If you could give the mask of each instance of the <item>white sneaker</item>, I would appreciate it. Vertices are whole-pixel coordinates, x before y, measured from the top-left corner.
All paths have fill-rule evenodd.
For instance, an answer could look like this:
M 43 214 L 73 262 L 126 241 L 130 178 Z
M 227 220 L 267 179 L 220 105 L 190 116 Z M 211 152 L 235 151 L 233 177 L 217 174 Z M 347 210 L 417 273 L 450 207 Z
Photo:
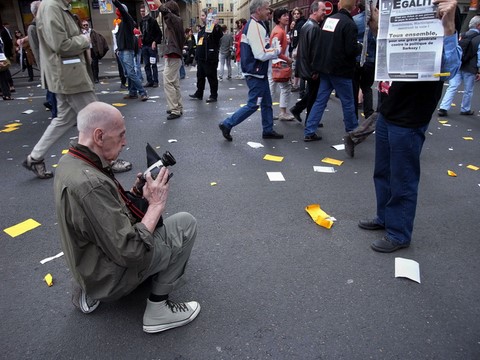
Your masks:
M 200 304 L 194 301 L 183 303 L 176 303 L 169 300 L 158 302 L 153 302 L 147 299 L 147 304 L 143 319 L 143 331 L 149 333 L 156 333 L 182 326 L 188 324 L 196 318 L 200 311 Z
M 279 114 L 278 118 L 280 119 L 278 120 L 285 121 L 291 121 L 295 119 L 295 117 L 291 114 L 286 113 L 282 113 L 280 114 Z

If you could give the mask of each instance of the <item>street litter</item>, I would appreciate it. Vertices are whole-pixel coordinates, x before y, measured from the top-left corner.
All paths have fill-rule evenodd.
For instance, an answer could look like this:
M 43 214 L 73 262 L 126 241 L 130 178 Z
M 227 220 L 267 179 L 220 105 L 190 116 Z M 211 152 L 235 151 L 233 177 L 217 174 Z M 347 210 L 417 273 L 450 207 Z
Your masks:
M 270 181 L 285 181 L 285 179 L 282 173 L 280 172 L 267 172 L 267 175 Z
M 53 277 L 49 272 L 44 278 L 44 280 L 49 287 L 51 287 L 53 284 Z
M 313 204 L 309 205 L 305 208 L 306 212 L 310 215 L 313 221 L 319 225 L 328 229 L 329 229 L 333 226 L 334 222 L 336 219 L 332 217 L 325 212 L 321 209 L 319 204 Z
M 421 284 L 420 277 L 419 263 L 413 260 L 397 257 L 395 259 L 395 277 L 404 277 L 414 281 Z

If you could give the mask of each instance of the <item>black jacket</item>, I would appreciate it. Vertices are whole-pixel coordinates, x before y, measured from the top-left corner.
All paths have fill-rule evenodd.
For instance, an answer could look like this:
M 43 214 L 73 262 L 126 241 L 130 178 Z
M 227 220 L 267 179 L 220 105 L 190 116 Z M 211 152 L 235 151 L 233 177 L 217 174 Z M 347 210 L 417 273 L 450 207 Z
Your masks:
M 467 58 L 470 60 L 464 64 L 463 63 L 460 70 L 471 73 L 476 74 L 479 69 L 477 67 L 477 57 L 478 49 L 480 45 L 480 34 L 475 30 L 471 29 L 461 36 L 463 37 L 471 37 L 471 42 L 470 46 L 467 51 L 468 51 Z
M 388 95 L 380 106 L 379 111 L 385 118 L 388 122 L 401 127 L 411 128 L 415 128 L 423 126 L 429 123 L 433 113 L 441 97 L 443 88 L 443 81 L 429 81 L 407 82 L 401 82 L 393 81 L 390 87 Z
M 356 61 L 356 56 L 360 54 L 363 46 L 357 42 L 357 27 L 350 13 L 344 9 L 340 9 L 337 13 L 328 18 L 323 22 L 321 36 L 321 40 L 319 45 L 320 49 L 320 58 L 316 59 L 313 65 L 314 70 L 320 73 L 329 74 L 353 79 Z
M 312 65 L 316 58 L 320 56 L 319 47 L 321 32 L 321 28 L 319 23 L 314 20 L 309 18 L 304 25 L 301 30 L 298 42 L 296 69 L 298 76 L 306 80 L 311 80 L 312 76 L 315 72 Z
M 212 33 L 206 33 L 204 25 L 199 32 L 197 37 L 196 54 L 195 59 L 198 61 L 218 61 L 219 55 L 220 40 L 223 35 L 220 25 L 216 24 L 213 29 Z
M 133 19 L 128 12 L 123 8 L 122 3 L 117 0 L 113 0 L 113 4 L 118 8 L 122 16 L 122 20 L 119 25 L 118 31 L 116 35 L 117 45 L 119 51 L 127 50 L 131 50 L 135 51 L 138 47 L 136 47 L 137 40 L 133 32 L 136 25 L 135 21 Z
M 147 14 L 142 20 L 140 24 L 140 29 L 142 33 L 142 40 L 143 46 L 147 46 L 150 47 L 154 41 L 155 41 L 158 46 L 162 40 L 162 33 L 160 28 L 157 22 L 154 18 Z
M 294 27 L 290 41 L 290 45 L 289 48 L 290 52 L 298 46 L 299 37 L 300 35 L 300 31 L 305 23 L 307 22 L 307 18 L 306 20 L 303 16 L 299 18 Z

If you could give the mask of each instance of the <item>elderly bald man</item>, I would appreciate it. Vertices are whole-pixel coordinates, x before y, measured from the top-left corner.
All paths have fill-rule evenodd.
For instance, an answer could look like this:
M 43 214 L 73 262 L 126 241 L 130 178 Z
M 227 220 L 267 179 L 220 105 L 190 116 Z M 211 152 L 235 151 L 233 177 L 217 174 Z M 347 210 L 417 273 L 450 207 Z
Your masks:
M 201 308 L 197 302 L 176 303 L 168 299 L 168 294 L 185 283 L 184 273 L 197 233 L 196 218 L 185 212 L 175 214 L 162 221 L 161 216 L 165 210 L 169 189 L 167 168 L 163 167 L 155 179 L 148 173 L 143 188 L 138 189 L 142 174 L 138 174 L 131 193 L 149 203 L 143 218 L 137 219 L 125 199 L 126 193 L 111 171 L 111 164 L 116 160 L 126 143 L 126 131 L 124 119 L 119 110 L 108 104 L 94 101 L 79 112 L 77 121 L 79 134 L 77 143 L 72 142 L 69 152 L 61 158 L 57 168 L 54 187 L 56 208 L 61 236 L 61 242 L 67 263 L 74 277 L 72 302 L 85 314 L 95 310 L 101 301 L 113 301 L 128 294 L 149 277 L 153 276 L 151 289 L 143 319 L 143 330 L 151 334 L 184 325 L 194 320 Z

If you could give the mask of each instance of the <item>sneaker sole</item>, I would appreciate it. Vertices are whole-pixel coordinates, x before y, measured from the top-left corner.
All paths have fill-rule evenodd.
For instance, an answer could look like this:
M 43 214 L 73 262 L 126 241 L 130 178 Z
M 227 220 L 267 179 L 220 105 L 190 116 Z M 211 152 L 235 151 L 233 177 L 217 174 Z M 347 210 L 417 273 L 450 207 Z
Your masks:
M 88 314 L 91 313 L 97 309 L 100 303 L 100 301 L 96 301 L 93 306 L 89 306 L 86 301 L 86 299 L 83 292 L 82 293 L 81 297 L 80 295 L 79 304 L 79 308 L 84 314 Z
M 167 324 L 157 325 L 143 325 L 143 331 L 147 333 L 157 333 L 161 332 L 175 328 L 180 327 L 187 324 L 191 322 L 197 317 L 199 313 L 201 308 L 200 304 L 198 304 L 198 308 L 194 311 L 190 317 L 181 321 L 176 322 Z

